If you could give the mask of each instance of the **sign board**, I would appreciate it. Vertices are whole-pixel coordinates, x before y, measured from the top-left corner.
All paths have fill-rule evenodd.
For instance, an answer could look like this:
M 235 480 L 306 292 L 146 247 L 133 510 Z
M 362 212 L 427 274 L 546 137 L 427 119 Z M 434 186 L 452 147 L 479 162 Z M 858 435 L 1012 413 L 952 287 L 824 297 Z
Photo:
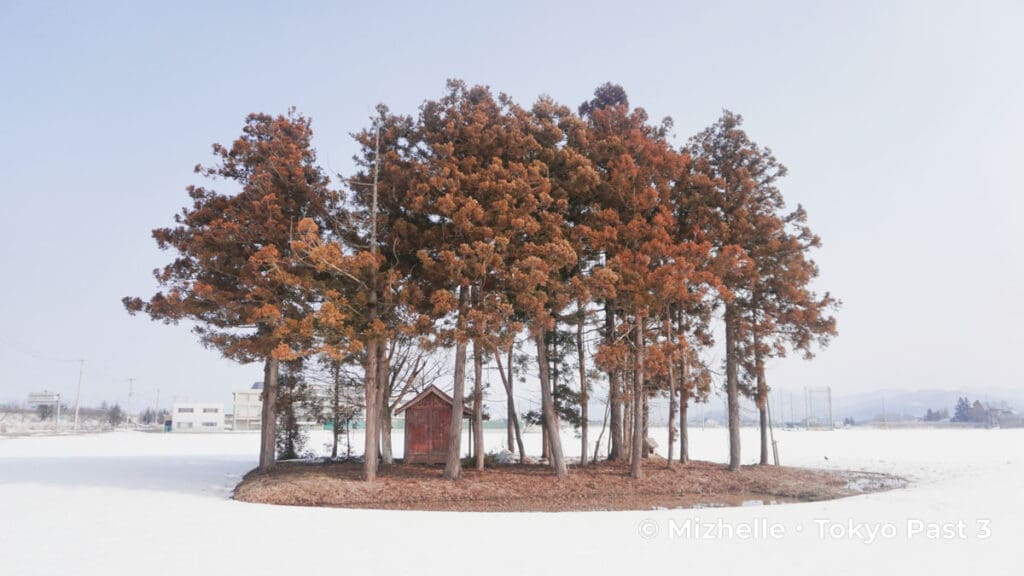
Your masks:
M 28 402 L 30 405 L 57 404 L 60 400 L 60 394 L 58 393 L 45 392 L 34 393 L 30 393 L 28 397 Z

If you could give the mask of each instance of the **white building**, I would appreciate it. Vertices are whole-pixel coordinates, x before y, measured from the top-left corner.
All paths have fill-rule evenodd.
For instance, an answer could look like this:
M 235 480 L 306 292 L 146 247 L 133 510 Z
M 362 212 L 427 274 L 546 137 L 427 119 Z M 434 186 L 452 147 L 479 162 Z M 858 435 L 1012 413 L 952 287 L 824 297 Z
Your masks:
M 172 426 L 172 432 L 220 432 L 224 430 L 224 411 L 223 404 L 203 403 L 175 403 L 171 414 Z
M 250 389 L 233 392 L 233 412 L 231 420 L 233 430 L 259 430 L 261 426 L 262 400 L 262 382 L 255 382 Z

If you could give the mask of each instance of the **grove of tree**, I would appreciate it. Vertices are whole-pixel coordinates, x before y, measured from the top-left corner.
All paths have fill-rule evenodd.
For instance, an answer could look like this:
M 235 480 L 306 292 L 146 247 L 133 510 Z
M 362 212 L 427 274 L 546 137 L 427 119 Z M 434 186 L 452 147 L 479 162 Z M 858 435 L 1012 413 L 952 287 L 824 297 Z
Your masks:
M 714 394 L 714 374 L 723 373 L 730 431 L 730 470 L 740 469 L 740 397 L 753 398 L 761 421 L 761 464 L 767 464 L 768 360 L 796 351 L 809 358 L 835 336 L 837 299 L 814 291 L 818 271 L 810 253 L 821 244 L 801 206 L 788 210 L 779 185 L 786 171 L 770 152 L 747 138 L 739 115 L 729 112 L 682 146 L 673 145 L 672 119 L 652 122 L 619 85 L 605 84 L 575 111 L 545 96 L 527 107 L 483 87 L 451 79 L 439 99 L 425 101 L 414 115 L 395 114 L 381 104 L 368 126 L 352 134 L 358 146 L 353 174 L 331 181 L 317 162 L 310 120 L 292 110 L 281 116 L 252 114 L 232 146 L 213 145 L 216 165 L 195 168 L 199 175 L 230 188 L 188 187 L 191 202 L 170 227 L 153 230 L 158 247 L 174 253 L 171 262 L 154 273 L 160 290 L 148 299 L 125 297 L 125 308 L 168 323 L 187 322 L 205 345 L 239 362 L 264 365 L 261 469 L 301 452 L 296 405 L 308 403 L 318 419 L 334 425 L 333 455 L 338 456 L 338 437 L 361 409 L 365 424 L 364 473 L 369 482 L 391 461 L 391 415 L 404 398 L 446 375 L 438 360 L 450 351 L 455 362 L 449 378 L 454 405 L 444 477 L 453 481 L 461 476 L 463 405 L 472 407 L 473 466 L 484 467 L 484 365 L 496 364 L 507 399 L 508 449 L 525 457 L 514 387 L 531 373 L 539 383 L 539 408 L 526 416 L 543 428 L 543 455 L 558 477 L 571 472 L 558 433 L 564 421 L 581 430 L 581 465 L 598 456 L 604 440 L 608 459 L 627 462 L 632 477 L 643 477 L 652 397 L 669 397 L 669 464 L 689 462 L 688 408 Z M 592 435 L 590 404 L 604 401 L 604 426 Z M 725 335 L 722 365 L 709 360 L 718 333 Z M 322 382 L 330 394 L 309 402 L 310 382 Z

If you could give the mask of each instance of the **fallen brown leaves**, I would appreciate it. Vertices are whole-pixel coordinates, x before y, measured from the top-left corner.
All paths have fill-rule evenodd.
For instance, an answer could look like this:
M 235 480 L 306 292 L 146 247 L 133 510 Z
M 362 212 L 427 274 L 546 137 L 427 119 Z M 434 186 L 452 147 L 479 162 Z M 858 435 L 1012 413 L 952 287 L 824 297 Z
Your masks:
M 645 479 L 639 481 L 629 478 L 626 464 L 603 462 L 583 468 L 573 468 L 567 478 L 558 480 L 547 466 L 535 465 L 491 467 L 481 471 L 466 469 L 459 481 L 451 482 L 441 479 L 442 467 L 416 465 L 396 465 L 382 468 L 381 475 L 372 484 L 361 481 L 362 465 L 355 463 L 280 463 L 270 472 L 253 471 L 247 475 L 235 490 L 234 498 L 246 502 L 309 506 L 417 510 L 468 511 L 537 511 L 640 510 L 660 507 L 735 506 L 749 501 L 788 502 L 825 500 L 863 493 L 848 487 L 850 473 L 769 466 L 747 466 L 737 473 L 728 472 L 723 465 L 701 462 L 666 467 L 664 460 L 652 459 L 645 464 Z

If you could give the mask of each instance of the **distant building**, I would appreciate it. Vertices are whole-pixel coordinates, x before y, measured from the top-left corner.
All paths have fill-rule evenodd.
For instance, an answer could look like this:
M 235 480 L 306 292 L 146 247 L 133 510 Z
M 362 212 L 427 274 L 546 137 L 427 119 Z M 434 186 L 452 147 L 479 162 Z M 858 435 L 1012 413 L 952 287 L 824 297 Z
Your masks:
M 262 382 L 255 382 L 249 389 L 233 392 L 233 412 L 231 424 L 233 430 L 259 430 L 261 426 L 262 400 Z
M 174 403 L 171 416 L 172 432 L 220 432 L 224 430 L 224 411 L 223 404 L 203 403 Z

